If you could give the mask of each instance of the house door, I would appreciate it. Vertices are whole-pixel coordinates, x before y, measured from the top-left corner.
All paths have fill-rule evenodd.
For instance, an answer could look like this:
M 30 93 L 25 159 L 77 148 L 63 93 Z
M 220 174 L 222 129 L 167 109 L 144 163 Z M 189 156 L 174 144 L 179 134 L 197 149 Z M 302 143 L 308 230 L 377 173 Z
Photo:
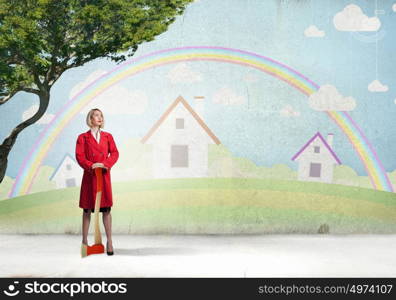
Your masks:
M 76 183 L 75 178 L 68 178 L 70 179 L 66 179 L 66 187 L 72 187 L 76 186 Z
M 188 145 L 171 145 L 171 167 L 188 167 Z
M 321 164 L 319 163 L 310 163 L 310 167 L 309 176 L 312 177 L 321 177 Z

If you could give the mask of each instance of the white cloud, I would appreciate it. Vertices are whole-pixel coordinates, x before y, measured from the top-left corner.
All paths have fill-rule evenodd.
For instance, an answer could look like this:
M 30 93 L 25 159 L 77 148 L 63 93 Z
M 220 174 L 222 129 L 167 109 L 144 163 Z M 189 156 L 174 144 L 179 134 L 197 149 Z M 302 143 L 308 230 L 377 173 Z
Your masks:
M 136 90 L 131 91 L 124 87 L 120 85 L 116 85 L 106 90 L 89 103 L 84 109 L 80 111 L 80 114 L 87 114 L 89 110 L 96 107 L 102 110 L 105 115 L 111 114 L 115 115 L 120 114 L 142 114 L 146 110 L 148 103 L 148 97 L 144 91 Z
M 104 115 L 111 114 L 142 114 L 146 109 L 148 102 L 148 98 L 146 94 L 139 90 L 131 91 L 120 85 L 116 85 L 109 88 L 90 102 L 89 104 L 80 111 L 80 114 L 87 114 L 90 109 L 97 107 L 103 111 Z M 102 75 L 108 73 L 104 70 L 98 69 L 87 76 L 83 82 L 79 83 L 72 88 L 70 94 L 70 98 L 74 97 L 79 92 Z
M 396 98 L 394 101 L 395 105 L 396 103 Z
M 22 113 L 22 121 L 24 121 L 32 117 L 39 109 L 39 105 L 35 104 L 30 107 Z M 36 123 L 37 124 L 47 124 L 53 119 L 54 115 L 55 114 L 51 114 L 45 113 L 44 114 Z
M 304 33 L 306 37 L 321 37 L 325 36 L 325 32 L 320 30 L 314 25 L 310 25 L 309 27 L 305 29 Z
M 284 117 L 298 117 L 300 116 L 300 112 L 299 111 L 295 111 L 293 107 L 290 105 L 286 105 L 285 107 L 280 110 L 280 115 Z
M 216 103 L 227 105 L 239 105 L 245 102 L 247 102 L 246 101 L 245 97 L 236 95 L 230 88 L 224 87 L 222 89 L 221 87 L 218 91 L 217 90 L 213 96 L 213 102 Z
M 376 78 L 375 80 L 371 82 L 368 86 L 368 90 L 371 92 L 384 92 L 388 91 L 388 86 L 384 85 L 379 81 Z
M 326 85 L 322 85 L 318 91 L 310 95 L 309 100 L 309 104 L 312 109 L 320 111 L 349 111 L 354 109 L 356 105 L 356 100 L 352 97 L 345 97 L 340 94 L 334 86 L 329 84 L 324 84 Z
M 364 14 L 359 6 L 354 4 L 348 4 L 342 11 L 337 13 L 333 18 L 333 22 L 336 29 L 340 31 L 376 31 L 380 28 L 381 24 L 380 20 L 376 17 L 372 17 L 370 18 Z
M 174 67 L 170 70 L 166 76 L 173 84 L 182 83 L 192 83 L 202 81 L 202 76 L 198 72 L 194 72 L 187 64 L 188 63 L 181 62 L 183 63 L 179 63 Z
M 77 84 L 71 89 L 69 97 L 72 98 L 79 92 L 82 90 L 95 80 L 99 78 L 102 75 L 108 72 L 99 69 L 91 73 L 87 76 L 85 80 Z
M 394 3 L 392 7 L 393 11 L 396 12 L 396 3 Z

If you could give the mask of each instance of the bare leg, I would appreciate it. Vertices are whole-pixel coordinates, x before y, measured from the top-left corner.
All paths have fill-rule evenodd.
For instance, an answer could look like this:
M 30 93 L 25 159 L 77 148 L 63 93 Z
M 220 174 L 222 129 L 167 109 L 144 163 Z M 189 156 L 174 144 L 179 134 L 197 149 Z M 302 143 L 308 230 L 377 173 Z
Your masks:
M 88 245 L 88 233 L 90 221 L 91 215 L 91 210 L 87 210 L 89 211 L 86 213 L 83 211 L 82 231 L 83 236 L 82 237 L 82 243 Z
M 103 222 L 105 229 L 107 240 L 107 247 L 108 245 L 107 251 L 113 251 L 112 238 L 112 232 L 111 234 L 112 228 L 112 223 L 111 212 L 103 212 Z

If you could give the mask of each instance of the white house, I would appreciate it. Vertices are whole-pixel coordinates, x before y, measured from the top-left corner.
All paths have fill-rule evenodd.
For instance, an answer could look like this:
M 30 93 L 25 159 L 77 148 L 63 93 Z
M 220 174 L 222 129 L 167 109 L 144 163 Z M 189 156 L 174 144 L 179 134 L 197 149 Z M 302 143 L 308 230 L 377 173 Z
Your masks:
M 327 140 L 326 141 L 318 131 L 291 159 L 298 162 L 298 179 L 304 181 L 314 181 L 330 183 L 333 181 L 333 170 L 335 164 L 341 164 L 340 160 L 335 153 L 332 148 L 333 139 L 334 135 L 330 132 L 327 136 Z
M 83 171 L 74 158 L 68 154 L 65 154 L 63 158 L 52 174 L 49 179 L 51 181 L 55 181 L 57 189 L 79 186 L 82 180 Z
M 178 96 L 176 100 L 171 104 L 159 119 L 142 139 L 141 142 L 153 145 L 152 159 L 153 175 L 154 178 L 204 177 L 207 177 L 208 169 L 208 144 L 220 144 L 219 140 L 204 122 L 204 97 L 198 96 L 194 97 L 194 110 L 182 96 Z

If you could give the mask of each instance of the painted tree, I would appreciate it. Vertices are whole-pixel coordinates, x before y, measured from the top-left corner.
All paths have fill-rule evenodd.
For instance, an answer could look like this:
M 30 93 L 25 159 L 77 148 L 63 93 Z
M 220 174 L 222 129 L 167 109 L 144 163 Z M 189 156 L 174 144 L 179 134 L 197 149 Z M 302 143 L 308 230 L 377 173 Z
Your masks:
M 174 22 L 177 16 L 182 14 L 187 5 L 194 0 L 12 0 L 0 0 L 0 105 L 4 104 L 19 92 L 33 93 L 39 97 L 39 109 L 32 117 L 22 122 L 13 129 L 0 146 L 0 183 L 2 182 L 7 168 L 8 156 L 20 132 L 40 119 L 46 111 L 50 100 L 50 90 L 55 83 L 66 70 L 81 66 L 88 62 L 98 58 L 107 58 L 119 63 L 134 55 L 140 44 L 154 40 L 156 36 L 166 31 L 169 25 Z

